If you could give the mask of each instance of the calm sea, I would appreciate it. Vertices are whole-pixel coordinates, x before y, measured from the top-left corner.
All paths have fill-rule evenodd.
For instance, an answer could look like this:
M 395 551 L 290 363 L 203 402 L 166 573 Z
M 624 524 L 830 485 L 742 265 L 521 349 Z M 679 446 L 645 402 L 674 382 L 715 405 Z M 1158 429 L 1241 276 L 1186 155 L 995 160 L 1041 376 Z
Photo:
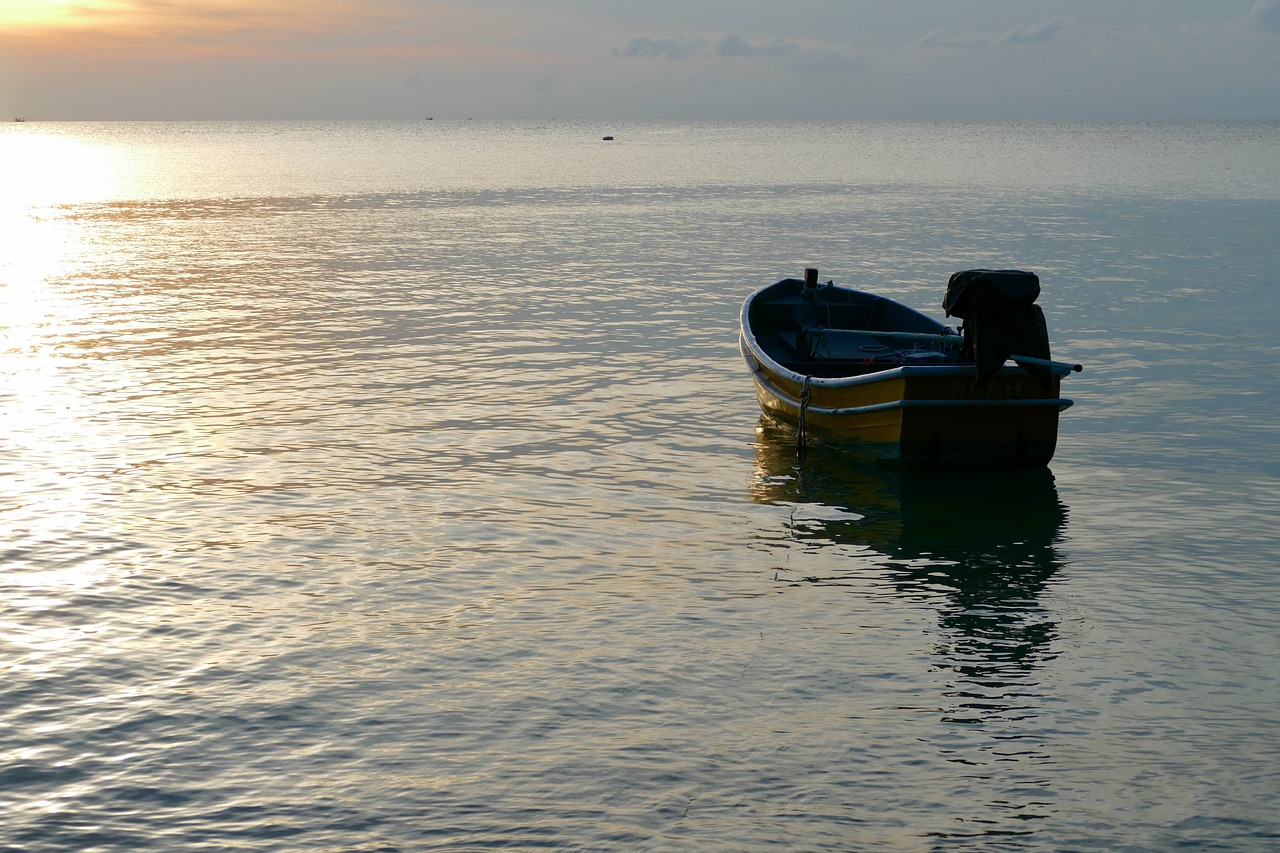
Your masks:
M 1279 412 L 1280 124 L 523 124 L 427 121 L 416 123 L 11 124 L 0 133 L 0 850 L 611 851 L 1272 851 L 1280 842 L 1280 445 Z M 939 315 L 947 276 L 970 266 L 1021 267 L 1039 272 L 1055 357 L 1082 362 L 1051 469 L 1022 476 L 906 475 L 868 465 L 840 447 L 814 444 L 798 463 L 791 437 L 763 424 L 736 342 L 737 309 L 748 291 L 806 267 Z

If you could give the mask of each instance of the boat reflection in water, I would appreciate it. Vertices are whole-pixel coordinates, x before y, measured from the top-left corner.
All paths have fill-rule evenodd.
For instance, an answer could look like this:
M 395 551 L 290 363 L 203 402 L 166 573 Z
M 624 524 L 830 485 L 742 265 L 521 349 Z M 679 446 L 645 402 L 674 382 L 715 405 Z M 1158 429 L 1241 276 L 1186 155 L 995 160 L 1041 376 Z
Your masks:
M 946 718 L 962 722 L 1019 717 L 1020 697 L 1036 668 L 1054 656 L 1053 643 L 1059 633 L 1055 616 L 1040 603 L 1040 597 L 1065 562 L 1055 550 L 1063 535 L 1068 511 L 1059 499 L 1051 472 L 1046 468 L 1008 471 L 940 473 L 889 468 L 839 446 L 826 446 L 798 460 L 794 434 L 762 417 L 756 445 L 756 474 L 750 490 L 756 503 L 792 507 L 785 534 L 793 546 L 839 559 L 801 560 L 798 570 L 777 572 L 778 584 L 852 587 L 870 594 L 887 592 L 939 607 L 939 629 L 935 651 L 941 665 L 953 672 Z

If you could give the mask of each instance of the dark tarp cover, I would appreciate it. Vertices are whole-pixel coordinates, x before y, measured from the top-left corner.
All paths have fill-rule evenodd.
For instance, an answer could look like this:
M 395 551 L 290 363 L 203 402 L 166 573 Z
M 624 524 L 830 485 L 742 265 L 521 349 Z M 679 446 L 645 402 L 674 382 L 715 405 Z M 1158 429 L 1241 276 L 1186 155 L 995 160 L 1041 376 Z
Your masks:
M 983 381 L 998 371 L 1012 354 L 1048 359 L 1050 354 L 1047 328 L 1043 313 L 1034 303 L 1040 292 L 1039 279 L 1034 273 L 1015 270 L 969 270 L 955 273 L 950 278 L 943 304 L 947 316 L 957 316 L 964 320 L 964 354 L 976 362 L 979 381 Z M 1023 367 L 1040 380 L 1047 390 L 1052 386 L 1052 373 L 1047 368 Z

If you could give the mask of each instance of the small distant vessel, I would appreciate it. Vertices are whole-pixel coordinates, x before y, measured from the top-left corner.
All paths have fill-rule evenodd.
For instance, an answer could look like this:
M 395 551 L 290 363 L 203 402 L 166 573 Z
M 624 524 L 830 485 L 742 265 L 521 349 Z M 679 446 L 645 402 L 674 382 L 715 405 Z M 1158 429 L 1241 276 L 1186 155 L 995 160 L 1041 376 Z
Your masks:
M 602 141 L 614 141 L 614 136 L 610 135 L 606 135 L 602 137 Z
M 876 457 L 913 466 L 983 465 L 998 467 L 1046 466 L 1056 449 L 1059 413 L 1073 404 L 1059 395 L 1062 377 L 1082 367 L 1049 360 L 1048 337 L 1041 309 L 1033 303 L 1040 291 L 1037 275 L 1017 270 L 969 270 L 952 275 L 943 304 L 947 314 L 966 320 L 961 332 L 887 297 L 817 281 L 817 270 L 809 268 L 803 280 L 788 278 L 755 291 L 741 308 L 740 350 L 753 376 L 757 396 L 765 414 L 794 426 L 803 449 L 808 433 L 856 441 Z
M 26 120 L 25 118 L 21 117 L 15 117 L 13 122 L 25 122 Z

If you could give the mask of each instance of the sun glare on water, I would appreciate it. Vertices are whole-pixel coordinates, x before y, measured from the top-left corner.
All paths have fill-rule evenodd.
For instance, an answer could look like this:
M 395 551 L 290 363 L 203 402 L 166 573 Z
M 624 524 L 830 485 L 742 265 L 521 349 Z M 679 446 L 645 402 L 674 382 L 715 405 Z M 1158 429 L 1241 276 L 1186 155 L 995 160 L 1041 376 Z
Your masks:
M 97 306 L 110 292 L 92 290 L 91 264 L 112 245 L 95 238 L 93 219 L 81 219 L 84 210 L 128 191 L 128 159 L 108 145 L 81 138 L 73 128 L 44 129 L 39 123 L 0 125 L 0 309 L 0 451 L 5 473 L 0 479 L 0 503 L 10 515 L 0 529 L 13 554 L 55 553 L 82 538 L 85 528 L 113 524 L 109 507 L 98 495 L 102 474 L 118 467 L 132 434 L 116 423 L 100 403 L 101 395 L 131 381 L 128 364 L 95 360 L 77 341 L 102 335 Z M 101 560 L 50 560 L 25 568 L 21 557 L 6 564 L 13 607 L 35 609 L 58 606 L 67 590 L 92 585 L 106 564 Z M 62 646 L 58 637 L 43 637 L 26 652 L 29 667 L 54 660 Z
M 99 143 L 82 139 L 76 133 L 59 128 L 47 129 L 38 124 L 9 123 L 0 130 L 0 180 L 4 189 L 0 202 L 0 222 L 13 217 L 26 218 L 39 209 L 102 201 L 124 191 L 134 176 L 131 162 L 125 153 Z

